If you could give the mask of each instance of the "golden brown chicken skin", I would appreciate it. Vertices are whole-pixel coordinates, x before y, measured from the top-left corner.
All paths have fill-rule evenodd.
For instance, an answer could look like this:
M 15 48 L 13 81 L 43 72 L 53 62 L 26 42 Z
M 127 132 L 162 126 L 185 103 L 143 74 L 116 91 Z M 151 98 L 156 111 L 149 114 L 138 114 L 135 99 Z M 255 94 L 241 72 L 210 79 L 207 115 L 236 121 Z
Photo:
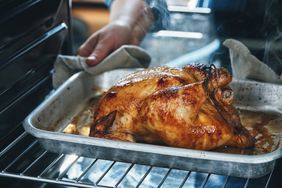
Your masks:
M 226 69 L 222 68 L 209 67 L 201 65 L 190 65 L 180 69 L 164 67 L 151 68 L 138 71 L 127 76 L 111 88 L 101 97 L 94 115 L 94 122 L 91 128 L 90 136 L 135 142 L 159 143 L 171 146 L 195 149 L 206 150 L 214 149 L 221 146 L 234 146 L 242 148 L 253 146 L 253 141 L 249 133 L 241 124 L 238 113 L 233 106 L 233 92 L 228 86 L 232 79 L 232 77 Z

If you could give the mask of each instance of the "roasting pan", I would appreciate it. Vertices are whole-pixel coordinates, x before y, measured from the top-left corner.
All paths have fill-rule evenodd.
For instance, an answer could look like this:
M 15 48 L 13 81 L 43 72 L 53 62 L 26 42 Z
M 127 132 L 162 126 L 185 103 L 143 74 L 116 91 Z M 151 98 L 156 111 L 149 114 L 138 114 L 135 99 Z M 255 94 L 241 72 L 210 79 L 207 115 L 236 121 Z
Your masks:
M 149 165 L 212 173 L 234 176 L 238 177 L 255 178 L 268 174 L 274 168 L 276 159 L 280 158 L 282 153 L 280 130 L 282 127 L 281 121 L 282 113 L 282 102 L 281 98 L 282 86 L 278 85 L 249 81 L 239 81 L 233 80 L 231 85 L 235 95 L 236 106 L 240 109 L 251 111 L 255 114 L 258 113 L 273 113 L 278 114 L 278 120 L 272 122 L 275 131 L 271 134 L 271 138 L 275 139 L 275 146 L 273 150 L 265 153 L 253 155 L 248 154 L 228 153 L 220 151 L 205 151 L 164 146 L 141 143 L 133 143 L 121 141 L 117 141 L 91 137 L 79 135 L 64 133 L 65 128 L 72 122 L 74 117 L 78 115 L 85 107 L 89 102 L 89 100 L 98 96 L 104 91 L 112 86 L 118 80 L 137 69 L 119 69 L 103 73 L 97 76 L 93 76 L 83 72 L 75 74 L 53 93 L 26 118 L 24 122 L 24 127 L 26 131 L 37 138 L 42 146 L 49 151 L 59 153 L 71 153 L 84 156 L 112 160 Z

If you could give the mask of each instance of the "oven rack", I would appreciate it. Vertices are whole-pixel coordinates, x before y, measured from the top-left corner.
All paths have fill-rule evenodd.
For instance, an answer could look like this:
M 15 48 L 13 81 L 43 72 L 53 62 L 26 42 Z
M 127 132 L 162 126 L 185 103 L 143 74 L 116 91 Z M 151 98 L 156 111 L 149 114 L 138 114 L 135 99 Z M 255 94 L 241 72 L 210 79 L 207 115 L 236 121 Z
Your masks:
M 115 161 L 83 157 L 70 154 L 61 154 L 51 153 L 41 148 L 39 142 L 32 136 L 25 132 L 21 130 L 13 134 L 14 138 L 10 136 L 5 145 L 0 145 L 0 177 L 14 178 L 18 180 L 27 180 L 51 184 L 78 187 L 105 187 L 109 188 L 120 187 L 203 187 L 207 188 L 222 187 L 226 188 L 231 187 L 268 187 L 269 183 L 272 178 L 273 172 L 263 177 L 255 179 L 250 179 L 197 172 L 143 165 L 135 163 L 126 163 Z

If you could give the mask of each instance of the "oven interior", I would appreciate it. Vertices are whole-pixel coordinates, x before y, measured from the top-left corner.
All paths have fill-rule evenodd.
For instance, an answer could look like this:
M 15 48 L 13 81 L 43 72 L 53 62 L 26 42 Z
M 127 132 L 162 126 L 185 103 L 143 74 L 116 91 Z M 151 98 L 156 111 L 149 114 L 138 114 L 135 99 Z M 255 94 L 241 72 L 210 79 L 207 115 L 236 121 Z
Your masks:
M 118 161 L 90 158 L 69 154 L 59 154 L 49 152 L 43 149 L 35 138 L 25 132 L 22 126 L 22 122 L 29 113 L 45 99 L 52 90 L 51 81 L 51 75 L 53 64 L 57 54 L 74 54 L 72 47 L 73 38 L 71 16 L 71 2 L 67 0 L 12 0 L 7 2 L 1 1 L 0 6 L 0 119 L 0 187 L 7 187 L 127 187 L 267 187 L 276 187 L 281 183 L 282 167 L 282 159 L 277 160 L 274 170 L 269 174 L 263 177 L 254 179 L 248 178 L 239 178 L 226 175 L 221 175 L 144 165 L 136 163 L 126 163 Z M 166 1 L 173 4 L 169 7 L 171 12 L 171 22 L 169 26 L 171 30 L 190 30 L 192 28 L 179 28 L 183 19 L 190 20 L 190 25 L 198 24 L 198 31 L 208 35 L 203 40 L 189 39 L 190 43 L 186 49 L 185 54 L 194 48 L 193 44 L 203 47 L 215 41 L 215 36 L 220 36 L 217 40 L 221 41 L 230 36 L 243 39 L 253 50 L 258 57 L 263 57 L 269 60 L 279 60 L 280 46 L 272 46 L 270 41 L 280 41 L 279 36 L 273 37 L 273 30 L 266 30 L 272 27 L 265 27 L 263 31 L 252 34 L 260 25 L 259 21 L 251 22 L 253 31 L 245 30 L 248 21 L 259 20 L 263 5 L 249 9 L 257 16 L 247 14 L 243 6 L 248 2 L 241 0 L 239 4 L 234 3 L 233 8 L 220 6 L 215 3 L 209 5 L 217 10 L 213 16 L 220 19 L 212 23 L 210 14 L 204 6 L 206 1 L 198 1 L 203 7 L 183 12 L 178 1 Z M 154 55 L 154 62 L 161 63 L 175 60 L 179 56 L 179 52 L 184 53 L 184 49 L 180 48 L 184 41 L 171 41 L 171 46 L 178 46 L 177 51 L 163 48 L 162 55 L 158 56 L 160 47 L 169 41 L 164 42 L 150 34 L 146 37 L 142 46 Z M 213 63 L 228 61 L 227 50 L 218 47 L 210 56 L 198 60 L 201 61 L 213 61 Z M 276 54 L 267 53 L 259 46 L 253 42 L 265 37 L 269 40 L 264 41 L 262 45 L 268 44 L 269 48 L 276 48 Z M 239 11 L 241 16 L 235 15 L 234 6 Z M 190 57 L 185 61 L 187 63 L 196 60 Z M 216 25 L 216 29 L 210 29 L 210 23 Z M 231 13 L 226 16 L 226 9 Z

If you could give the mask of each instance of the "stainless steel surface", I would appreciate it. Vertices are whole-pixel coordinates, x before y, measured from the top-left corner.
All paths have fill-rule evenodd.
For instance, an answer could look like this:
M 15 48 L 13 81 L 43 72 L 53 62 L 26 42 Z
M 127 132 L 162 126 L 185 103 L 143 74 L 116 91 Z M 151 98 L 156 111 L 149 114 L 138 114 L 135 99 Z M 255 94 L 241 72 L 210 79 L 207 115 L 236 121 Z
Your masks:
M 208 151 L 202 151 L 153 145 L 109 140 L 77 135 L 66 134 L 61 132 L 70 121 L 72 117 L 80 111 L 90 98 L 103 90 L 107 89 L 121 77 L 135 70 L 125 69 L 127 70 L 116 70 L 104 73 L 96 77 L 91 76 L 85 73 L 80 73 L 73 76 L 62 86 L 28 116 L 24 123 L 24 127 L 26 131 L 38 138 L 40 143 L 48 150 L 60 153 L 68 153 L 97 158 L 147 165 L 186 170 L 190 170 L 234 176 L 239 177 L 260 177 L 269 173 L 273 170 L 277 158 L 281 157 L 282 151 L 281 147 L 271 153 L 256 155 L 249 155 L 231 154 Z M 271 111 L 282 113 L 282 103 L 279 97 L 282 90 L 282 86 L 249 82 L 243 82 L 235 81 L 232 86 L 238 95 L 238 105 L 246 109 L 251 109 Z

